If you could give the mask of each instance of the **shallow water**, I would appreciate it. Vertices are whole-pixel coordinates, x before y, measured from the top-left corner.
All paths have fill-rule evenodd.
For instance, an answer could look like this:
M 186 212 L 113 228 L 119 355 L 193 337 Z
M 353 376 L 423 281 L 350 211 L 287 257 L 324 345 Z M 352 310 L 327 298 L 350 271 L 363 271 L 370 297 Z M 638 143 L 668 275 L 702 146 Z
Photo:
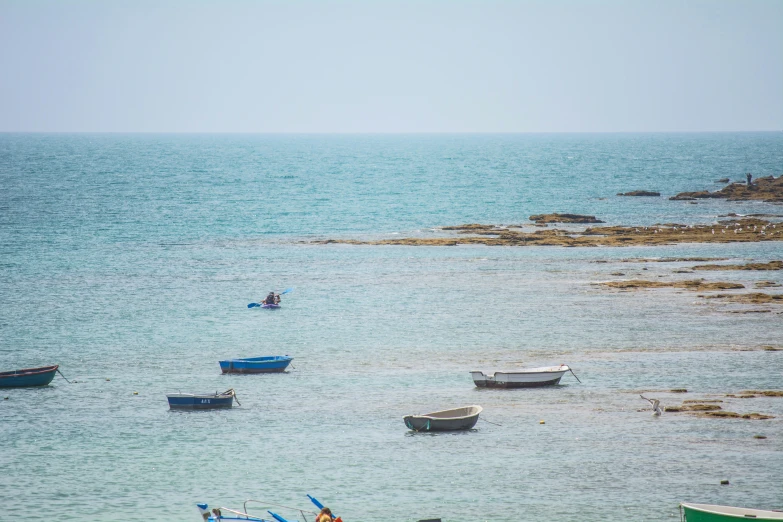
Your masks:
M 617 278 L 692 279 L 783 282 L 780 272 L 672 273 L 695 263 L 629 263 L 624 259 L 681 256 L 729 257 L 736 261 L 781 259 L 779 243 L 625 248 L 385 247 L 308 244 L 312 238 L 367 238 L 431 234 L 433 227 L 471 222 L 520 224 L 532 213 L 556 211 L 590 213 L 610 223 L 713 222 L 720 213 L 783 212 L 771 204 L 712 201 L 692 205 L 663 198 L 617 198 L 613 194 L 635 189 L 660 190 L 666 197 L 682 190 L 717 189 L 716 178 L 776 174 L 783 161 L 783 134 L 771 134 L 507 136 L 282 136 L 0 135 L 0 370 L 58 363 L 73 385 L 58 377 L 48 388 L 3 391 L 0 403 L 0 490 L 3 498 L 35 520 L 197 520 L 196 501 L 237 508 L 247 497 L 307 507 L 306 492 L 317 496 L 347 521 L 441 517 L 445 520 L 676 520 L 679 501 L 783 508 L 783 398 L 730 399 L 723 395 L 746 389 L 783 389 L 783 353 L 759 350 L 764 345 L 780 346 L 783 324 L 780 306 L 716 304 L 687 291 L 616 292 L 593 284 Z M 531 390 L 479 390 L 466 372 L 561 363 L 572 365 L 583 384 L 568 375 L 559 387 Z M 414 434 L 406 430 L 401 416 L 469 404 L 482 404 L 486 421 L 464 434 Z M 703 419 L 681 413 L 652 417 L 640 392 L 673 406 L 689 398 L 722 398 L 724 410 L 775 414 L 766 421 Z M 168 411 L 164 393 L 224 390 L 235 387 L 242 405 L 229 411 L 182 413 Z M 294 355 L 293 369 L 283 375 L 221 376 L 218 359 L 279 353 Z M 277 312 L 245 308 L 271 288 L 296 287 Z M 731 313 L 764 308 L 766 313 Z

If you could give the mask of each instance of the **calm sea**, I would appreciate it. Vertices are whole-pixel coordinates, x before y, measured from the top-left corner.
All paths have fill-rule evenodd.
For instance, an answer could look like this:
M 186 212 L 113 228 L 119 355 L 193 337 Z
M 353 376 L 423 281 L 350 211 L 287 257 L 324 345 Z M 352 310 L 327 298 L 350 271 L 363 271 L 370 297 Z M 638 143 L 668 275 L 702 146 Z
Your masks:
M 673 273 L 694 263 L 630 263 L 626 259 L 677 256 L 727 257 L 735 261 L 781 259 L 781 243 L 618 248 L 384 247 L 312 244 L 326 238 L 373 239 L 438 234 L 434 227 L 467 223 L 525 223 L 530 214 L 555 211 L 593 214 L 611 224 L 708 223 L 729 212 L 783 214 L 783 207 L 762 203 L 668 201 L 678 191 L 721 188 L 718 179 L 783 174 L 783 133 L 737 134 L 302 136 L 294 135 L 0 135 L 0 371 L 57 363 L 73 385 L 59 377 L 47 388 L 0 391 L 0 520 L 99 520 L 198 521 L 196 501 L 240 509 L 245 498 L 308 508 L 311 493 L 349 522 L 442 518 L 446 520 L 675 521 L 681 501 L 783 509 L 783 398 L 730 399 L 723 395 L 749 389 L 783 389 L 783 353 L 760 350 L 765 345 L 781 346 L 783 319 L 780 307 L 716 304 L 691 292 L 659 291 L 620 294 L 591 284 L 626 277 L 665 280 L 700 277 L 717 281 L 783 281 L 781 272 Z M 562 363 L 571 365 L 583 383 L 566 376 L 559 387 L 530 390 L 478 390 L 467 372 Z M 472 404 L 485 407 L 475 431 L 450 434 L 413 434 L 404 427 L 401 416 Z M 775 414 L 766 421 L 707 419 L 672 413 L 653 418 L 640 392 L 673 406 L 688 398 L 721 399 L 724 410 Z M 166 392 L 212 392 L 234 387 L 242 404 L 229 411 L 181 413 L 168 411 Z M 221 376 L 217 361 L 223 358 L 276 354 L 294 355 L 293 369 L 282 375 Z M 278 312 L 245 307 L 273 290 L 295 287 Z M 614 194 L 636 189 L 659 190 L 662 198 L 620 198 Z

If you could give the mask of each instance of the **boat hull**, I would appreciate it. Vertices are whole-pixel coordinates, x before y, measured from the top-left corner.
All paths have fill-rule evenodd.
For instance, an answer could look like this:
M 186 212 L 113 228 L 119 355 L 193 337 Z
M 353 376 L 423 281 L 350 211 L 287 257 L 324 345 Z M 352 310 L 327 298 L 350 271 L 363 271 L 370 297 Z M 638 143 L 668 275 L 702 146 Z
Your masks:
M 419 431 L 455 431 L 472 429 L 476 425 L 482 408 L 477 406 L 462 408 L 422 415 L 410 415 L 403 418 L 405 424 L 410 430 Z
M 289 357 L 275 356 L 269 357 L 245 358 L 219 361 L 222 373 L 239 374 L 281 373 L 285 371 L 291 362 L 293 358 Z
M 783 521 L 783 512 L 777 512 L 747 508 L 743 508 L 701 504 L 690 504 L 682 503 L 681 507 L 683 514 L 683 520 L 686 522 L 735 522 L 739 520 L 774 521 L 778 522 Z
M 262 304 L 261 308 L 268 309 L 277 309 L 281 308 L 281 305 L 277 304 Z
M 234 397 L 231 395 L 226 396 L 216 395 L 203 395 L 181 394 L 171 394 L 167 396 L 170 409 L 191 410 L 204 410 L 209 409 L 232 408 Z
M 58 365 L 44 367 L 32 368 L 0 373 L 0 388 L 25 387 L 32 387 L 45 386 L 51 383 L 58 369 Z
M 474 382 L 477 387 L 497 388 L 522 388 L 558 385 L 562 377 L 568 370 L 567 368 L 562 370 L 550 370 L 538 372 L 497 372 L 485 375 L 483 372 L 477 371 L 470 372 Z

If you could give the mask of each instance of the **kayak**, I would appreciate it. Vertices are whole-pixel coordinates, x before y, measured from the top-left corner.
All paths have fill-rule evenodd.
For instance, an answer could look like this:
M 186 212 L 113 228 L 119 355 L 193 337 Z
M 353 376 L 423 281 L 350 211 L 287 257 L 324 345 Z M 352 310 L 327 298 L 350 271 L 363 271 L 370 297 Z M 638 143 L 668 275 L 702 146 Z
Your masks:
M 272 309 L 277 309 L 281 307 L 281 305 L 277 304 L 262 304 L 261 308 Z

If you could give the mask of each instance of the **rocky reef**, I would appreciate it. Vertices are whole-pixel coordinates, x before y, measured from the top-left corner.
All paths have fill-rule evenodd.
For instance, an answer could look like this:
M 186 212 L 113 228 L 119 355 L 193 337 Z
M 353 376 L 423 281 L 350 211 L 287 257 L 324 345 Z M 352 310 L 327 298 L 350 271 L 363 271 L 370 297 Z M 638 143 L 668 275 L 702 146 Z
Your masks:
M 730 258 L 710 257 L 665 257 L 663 258 L 628 258 L 620 260 L 622 262 L 641 263 L 658 262 L 662 263 L 677 262 L 695 262 L 718 261 L 728 260 Z M 602 262 L 609 262 L 603 260 L 593 261 L 597 263 Z
M 744 398 L 753 398 L 757 396 L 772 397 L 783 397 L 783 390 L 746 390 L 742 392 Z
M 738 283 L 718 282 L 707 282 L 700 280 L 668 281 L 670 282 L 641 280 L 631 280 L 627 281 L 613 281 L 598 283 L 599 285 L 622 290 L 633 290 L 649 288 L 677 288 L 695 291 L 709 291 L 724 290 L 745 289 L 744 285 Z
M 752 413 L 741 414 L 729 411 L 707 411 L 703 412 L 699 412 L 698 416 L 702 417 L 719 418 L 732 418 L 752 420 L 759 420 L 774 419 L 775 417 L 771 415 L 767 415 L 754 412 Z
M 526 232 L 521 225 L 502 226 L 498 225 L 472 224 L 444 227 L 440 230 L 457 232 L 458 237 L 420 238 L 398 238 L 369 241 L 334 239 L 314 241 L 318 244 L 340 243 L 345 244 L 370 245 L 444 246 L 465 245 L 514 246 L 549 246 L 580 247 L 645 245 L 649 246 L 685 243 L 724 243 L 774 241 L 783 241 L 783 225 L 755 218 L 743 218 L 724 221 L 714 225 L 686 225 L 673 223 L 648 226 L 613 226 L 589 227 L 581 231 L 566 230 L 551 228 Z M 572 214 L 531 215 L 531 219 L 543 216 L 580 216 Z M 595 219 L 593 215 L 586 218 Z
M 673 406 L 665 406 L 664 411 L 668 413 L 690 413 L 702 417 L 736 419 L 757 420 L 774 419 L 774 416 L 755 412 L 751 413 L 738 413 L 724 410 L 716 403 L 722 403 L 725 401 L 718 399 L 703 399 L 701 400 L 685 400 L 681 405 Z M 783 391 L 777 390 L 745 390 L 740 395 L 730 394 L 726 394 L 725 397 L 747 399 L 758 397 L 783 397 Z
M 683 405 L 679 406 L 669 406 L 665 407 L 664 412 L 672 412 L 676 413 L 681 412 L 692 412 L 713 411 L 722 410 L 721 406 L 714 404 L 706 404 L 702 403 L 688 404 L 683 403 Z
M 617 196 L 625 196 L 646 197 L 658 197 L 662 194 L 658 193 L 660 192 L 641 190 L 637 190 L 624 193 L 617 193 Z
M 749 263 L 742 265 L 721 265 L 715 264 L 697 265 L 692 267 L 693 270 L 706 270 L 719 271 L 742 270 L 767 271 L 778 270 L 783 270 L 783 261 L 775 260 L 777 261 L 771 261 L 767 263 Z
M 733 183 L 718 191 L 712 192 L 707 191 L 687 192 L 683 192 L 669 198 L 671 200 L 685 200 L 708 199 L 714 198 L 721 199 L 726 199 L 730 201 L 746 201 L 753 200 L 769 202 L 783 202 L 783 175 L 776 178 L 772 176 L 756 178 L 751 184 L 743 183 Z
M 603 223 L 605 222 L 598 219 L 594 216 L 574 214 L 569 214 L 552 213 L 548 214 L 530 215 L 529 220 L 539 224 L 552 223 L 575 223 L 580 224 Z
M 709 299 L 719 299 L 728 302 L 746 304 L 760 304 L 783 303 L 783 294 L 770 294 L 759 292 L 750 292 L 752 293 L 732 294 L 720 294 L 700 296 Z

